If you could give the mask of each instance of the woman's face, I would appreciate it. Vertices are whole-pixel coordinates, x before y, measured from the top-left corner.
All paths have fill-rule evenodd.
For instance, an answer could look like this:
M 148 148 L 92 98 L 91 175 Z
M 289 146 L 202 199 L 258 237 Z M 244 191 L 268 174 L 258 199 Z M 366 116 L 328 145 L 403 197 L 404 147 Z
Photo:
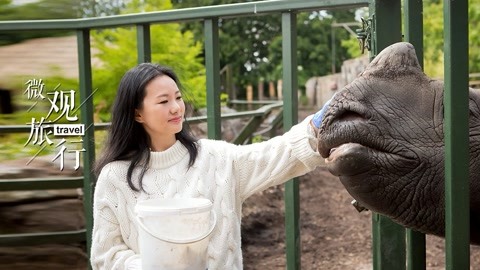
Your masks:
M 146 131 L 150 135 L 151 141 L 151 147 L 155 151 L 163 151 L 175 143 L 175 134 L 181 131 L 183 123 L 185 109 L 185 105 L 178 87 L 173 79 L 165 75 L 161 75 L 149 82 L 145 88 L 146 94 L 141 107 L 136 110 L 136 121 L 142 124 Z

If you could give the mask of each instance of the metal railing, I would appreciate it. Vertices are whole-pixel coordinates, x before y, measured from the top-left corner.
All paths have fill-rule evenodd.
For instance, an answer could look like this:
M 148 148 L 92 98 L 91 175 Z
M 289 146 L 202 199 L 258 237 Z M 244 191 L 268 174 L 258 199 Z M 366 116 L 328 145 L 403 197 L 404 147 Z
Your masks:
M 223 120 L 234 119 L 249 119 L 248 123 L 243 127 L 237 136 L 233 139 L 232 143 L 237 144 L 243 144 L 251 140 L 258 128 L 271 113 L 275 110 L 280 110 L 280 113 L 276 112 L 276 117 L 268 129 L 275 130 L 282 124 L 277 120 L 282 118 L 281 108 L 284 104 L 280 101 L 263 101 L 251 103 L 261 107 L 255 110 L 224 114 L 219 117 Z M 84 176 L 74 176 L 72 177 L 55 177 L 33 178 L 0 179 L 0 192 L 14 191 L 48 190 L 55 189 L 70 189 L 83 188 L 84 180 Z M 86 241 L 85 235 L 86 229 L 71 231 L 45 232 L 14 234 L 0 234 L 0 246 L 22 246 L 27 245 L 50 244 L 54 243 L 58 244 L 65 243 L 82 242 Z M 30 125 L 4 125 L 0 127 L 0 135 L 4 134 L 21 133 L 28 133 L 32 130 Z M 193 125 L 206 122 L 208 116 L 198 116 L 185 119 L 188 123 Z M 100 123 L 95 125 L 95 131 L 107 129 L 111 123 Z M 236 103 L 249 104 L 241 101 L 232 101 L 232 103 Z
M 100 28 L 111 28 L 125 26 L 135 26 L 137 31 L 137 52 L 138 62 L 150 62 L 150 25 L 158 23 L 184 22 L 194 20 L 203 21 L 204 28 L 208 115 L 206 117 L 209 138 L 217 139 L 221 138 L 219 47 L 218 18 L 226 18 L 277 13 L 281 15 L 282 25 L 283 105 L 283 125 L 286 130 L 296 124 L 298 117 L 296 43 L 296 13 L 316 9 L 369 7 L 372 21 L 372 38 L 371 47 L 373 56 L 388 45 L 402 40 L 401 25 L 401 0 L 339 0 L 335 1 L 321 0 L 315 1 L 307 0 L 279 1 L 264 1 L 134 14 L 97 18 L 62 20 L 24 21 L 12 21 L 0 22 L 0 31 L 45 30 L 76 30 L 77 36 L 81 101 L 92 95 L 92 80 L 90 56 L 90 30 Z M 468 163 L 468 138 L 464 137 L 468 129 L 468 117 L 462 108 L 468 108 L 468 98 L 464 97 L 468 78 L 468 31 L 468 18 L 466 1 L 445 1 L 445 71 L 446 175 L 446 241 L 447 245 L 446 260 L 447 269 L 468 269 L 469 261 L 468 238 L 463 234 L 459 237 L 453 236 L 453 223 L 459 230 L 468 231 L 468 205 L 466 201 L 468 197 L 468 172 L 463 166 Z M 425 269 L 425 236 L 411 231 L 405 233 L 405 229 L 379 214 L 373 214 L 373 265 L 375 269 Z M 299 185 L 297 179 L 286 183 L 285 193 L 286 217 L 285 216 L 287 269 L 300 269 Z M 95 157 L 94 146 L 94 128 L 85 132 L 84 148 L 88 150 L 84 156 L 84 172 L 83 183 L 86 224 L 85 238 L 89 253 L 92 225 L 92 200 L 94 178 L 91 172 L 91 165 Z M 422 55 L 423 23 L 422 0 L 404 0 L 405 38 L 416 46 L 418 56 Z M 87 127 L 93 124 L 93 105 L 91 101 L 85 103 L 81 110 L 81 119 Z M 21 183 L 12 183 L 10 188 L 24 188 Z M 452 84 L 457 86 L 456 95 L 452 95 Z M 16 133 L 17 127 L 4 127 Z M 259 118 L 264 112 L 258 111 L 254 113 Z M 259 125 L 257 120 L 249 126 Z M 34 239 L 37 235 L 31 235 L 29 239 Z M 79 239 L 77 234 L 71 239 Z M 452 50 L 455 39 L 455 52 Z M 76 179 L 76 186 L 81 179 Z M 457 184 L 452 185 L 453 178 Z M 461 210 L 454 213 L 453 209 Z M 453 163 L 454 159 L 460 162 Z

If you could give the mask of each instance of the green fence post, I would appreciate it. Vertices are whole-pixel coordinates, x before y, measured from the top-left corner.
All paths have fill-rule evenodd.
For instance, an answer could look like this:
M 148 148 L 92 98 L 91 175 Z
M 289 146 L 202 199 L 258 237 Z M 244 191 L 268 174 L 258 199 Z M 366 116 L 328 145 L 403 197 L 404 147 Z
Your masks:
M 86 243 L 87 247 L 86 249 L 87 255 L 88 257 L 90 254 L 91 240 L 93 225 L 93 197 L 95 178 L 92 171 L 92 166 L 95 159 L 94 129 L 93 112 L 92 74 L 91 65 L 90 40 L 90 29 L 82 29 L 77 31 L 78 60 L 79 62 L 79 77 L 80 99 L 82 103 L 81 108 L 81 119 L 85 127 L 85 134 L 83 140 L 83 149 L 86 149 L 83 153 L 83 166 L 84 184 L 83 188 L 84 196 L 83 200 L 85 213 Z
M 424 63 L 423 58 L 423 0 L 404 0 L 404 18 L 405 36 L 405 40 L 413 45 L 414 45 L 416 54 L 420 65 L 423 68 Z
M 422 0 L 404 0 L 404 18 L 405 40 L 413 45 L 414 45 L 416 54 L 420 65 L 423 67 L 423 5 Z M 424 234 L 410 229 L 406 229 L 407 245 L 407 270 L 422 270 L 426 269 L 426 238 Z
M 406 269 L 406 248 L 405 229 L 388 218 L 373 212 L 372 216 L 373 258 L 373 269 L 378 270 L 402 270 Z M 372 39 L 372 51 L 373 55 L 377 55 L 381 50 L 394 43 L 402 40 L 401 25 L 401 1 L 381 0 L 377 0 L 370 3 L 370 14 L 373 18 L 372 26 L 373 28 Z
M 221 129 L 220 106 L 220 80 L 219 43 L 218 18 L 209 18 L 204 21 L 205 41 L 205 62 L 206 74 L 207 96 L 207 113 L 208 137 L 211 139 L 221 139 Z
M 296 40 L 297 35 L 296 26 L 296 14 L 292 12 L 282 13 L 282 55 L 283 79 L 284 125 L 285 130 L 289 129 L 298 122 L 297 66 L 296 51 L 297 51 Z M 287 269 L 301 269 L 301 252 L 299 216 L 300 211 L 299 206 L 299 186 L 298 179 L 295 178 L 285 183 L 285 217 L 286 239 L 286 251 Z
M 468 66 L 469 62 L 468 55 L 469 48 L 468 43 L 468 1 L 444 1 L 444 66 L 445 86 L 444 101 L 445 123 L 444 127 L 445 137 L 445 206 L 446 270 L 465 270 L 470 269 L 469 264 L 470 259 L 469 240 L 470 236 L 469 232 L 469 197 L 469 124 L 468 120 L 469 114 Z
M 150 25 L 148 24 L 139 24 L 136 26 L 137 40 L 137 62 L 140 63 L 144 63 L 151 62 L 151 46 L 150 29 Z
M 372 245 L 373 249 L 373 270 L 406 270 L 406 255 L 405 250 L 406 246 L 405 237 L 405 229 L 390 219 L 377 213 L 372 213 L 372 233 L 373 241 Z

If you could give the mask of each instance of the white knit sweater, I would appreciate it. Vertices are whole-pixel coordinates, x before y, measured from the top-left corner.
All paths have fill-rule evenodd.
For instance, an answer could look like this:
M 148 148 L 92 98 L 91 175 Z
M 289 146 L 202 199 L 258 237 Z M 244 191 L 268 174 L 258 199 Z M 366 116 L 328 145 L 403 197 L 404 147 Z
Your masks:
M 207 198 L 213 202 L 213 208 L 217 215 L 217 222 L 208 247 L 208 269 L 242 269 L 241 227 L 242 204 L 250 195 L 311 171 L 318 165 L 323 164 L 323 160 L 311 145 L 317 145 L 314 135 L 309 126 L 310 116 L 282 136 L 278 136 L 267 141 L 244 146 L 238 146 L 222 141 L 199 139 L 199 153 L 194 165 L 187 170 L 189 155 L 187 149 L 178 141 L 170 148 L 162 152 L 151 152 L 150 166 L 143 178 L 143 185 L 147 193 L 131 191 L 127 183 L 126 178 L 129 161 L 117 161 L 107 164 L 102 170 L 97 182 L 94 197 L 94 223 L 91 253 L 91 261 L 93 269 L 127 269 L 139 260 L 138 230 L 134 222 L 134 207 L 138 201 L 156 198 Z M 133 180 L 138 174 L 139 170 L 135 170 Z

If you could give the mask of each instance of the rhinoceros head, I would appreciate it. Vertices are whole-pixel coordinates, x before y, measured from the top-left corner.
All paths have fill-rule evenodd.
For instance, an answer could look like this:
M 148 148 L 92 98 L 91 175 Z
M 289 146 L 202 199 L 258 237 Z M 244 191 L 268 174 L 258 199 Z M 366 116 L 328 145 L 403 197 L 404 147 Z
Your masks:
M 338 177 L 348 191 L 358 202 L 371 210 L 385 215 L 405 226 L 427 233 L 444 236 L 444 129 L 443 82 L 431 79 L 424 74 L 418 62 L 414 48 L 410 43 L 401 42 L 390 46 L 382 51 L 353 82 L 345 87 L 335 95 L 325 113 L 320 129 L 318 150 L 326 160 L 329 171 Z M 480 95 L 476 90 L 470 89 L 470 171 L 472 243 L 480 243 Z

